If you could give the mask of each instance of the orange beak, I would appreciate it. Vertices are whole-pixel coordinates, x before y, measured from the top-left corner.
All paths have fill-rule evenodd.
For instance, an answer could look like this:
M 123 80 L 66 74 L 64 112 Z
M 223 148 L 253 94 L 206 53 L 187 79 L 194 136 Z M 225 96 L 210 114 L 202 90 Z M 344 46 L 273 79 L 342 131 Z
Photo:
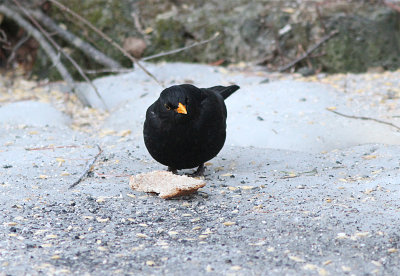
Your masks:
M 184 105 L 181 103 L 179 103 L 178 106 L 178 108 L 174 110 L 178 113 L 183 114 L 187 114 L 187 111 L 185 105 Z

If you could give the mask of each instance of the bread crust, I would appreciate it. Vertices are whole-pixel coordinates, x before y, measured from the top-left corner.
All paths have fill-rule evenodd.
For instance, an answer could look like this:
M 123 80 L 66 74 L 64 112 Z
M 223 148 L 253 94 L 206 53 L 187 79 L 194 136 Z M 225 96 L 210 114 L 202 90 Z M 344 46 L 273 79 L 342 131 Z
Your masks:
M 129 181 L 130 186 L 133 190 L 145 192 L 150 193 L 156 193 L 162 198 L 167 199 L 191 194 L 195 192 L 200 188 L 204 187 L 207 184 L 204 180 L 193 178 L 192 177 L 176 175 L 170 172 L 164 171 L 152 171 L 154 172 L 144 173 L 140 174 L 131 176 Z

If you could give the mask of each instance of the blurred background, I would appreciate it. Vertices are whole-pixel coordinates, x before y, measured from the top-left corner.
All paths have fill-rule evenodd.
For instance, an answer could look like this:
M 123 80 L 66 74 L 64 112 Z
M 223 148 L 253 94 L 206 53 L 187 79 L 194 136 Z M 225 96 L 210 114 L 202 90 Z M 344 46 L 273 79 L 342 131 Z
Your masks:
M 184 47 L 213 38 L 216 32 L 218 37 L 207 43 L 173 54 L 151 59 L 151 61 L 177 61 L 203 63 L 226 66 L 232 64 L 262 66 L 267 71 L 296 72 L 306 76 L 321 72 L 335 73 L 342 72 L 378 72 L 398 69 L 400 65 L 400 0 L 378 0 L 360 1 L 354 0 L 294 1 L 236 0 L 227 1 L 141 0 L 67 0 L 52 1 L 34 0 L 2 0 L 0 4 L 0 65 L 2 72 L 21 69 L 28 76 L 56 80 L 61 78 L 58 70 L 54 70 L 53 62 L 40 41 L 27 26 L 41 33 L 44 40 L 48 40 L 43 32 L 47 33 L 61 49 L 71 57 L 92 78 L 114 70 L 132 67 L 132 60 L 127 58 L 116 48 L 111 46 L 107 40 L 57 4 L 62 4 L 83 17 L 114 41 L 135 58 L 141 58 Z M 54 44 L 50 44 L 74 79 L 83 80 L 77 69 L 71 64 Z M 89 45 L 102 54 L 100 59 L 98 52 L 90 54 Z M 43 31 L 33 22 L 32 18 L 43 27 Z M 85 44 L 75 43 L 77 38 Z

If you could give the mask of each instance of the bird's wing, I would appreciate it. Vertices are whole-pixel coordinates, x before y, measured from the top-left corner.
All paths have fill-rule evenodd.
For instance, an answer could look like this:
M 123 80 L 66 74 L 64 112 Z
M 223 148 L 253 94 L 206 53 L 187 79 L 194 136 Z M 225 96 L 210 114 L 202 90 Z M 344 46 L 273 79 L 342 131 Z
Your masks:
M 220 94 L 224 99 L 228 98 L 231 94 L 238 90 L 240 87 L 236 85 L 232 85 L 230 86 L 226 86 L 228 87 L 222 86 L 216 86 L 208 88 L 207 89 L 215 92 Z
M 217 113 L 223 115 L 225 119 L 227 115 L 227 113 L 226 108 L 223 97 L 219 91 L 213 90 L 209 88 L 204 88 L 200 89 L 202 93 L 202 98 L 200 111 L 201 115 L 199 115 L 203 118 L 207 118 L 212 121 L 214 117 Z M 217 86 L 215 87 L 220 87 L 225 88 L 222 86 Z M 218 119 L 218 115 L 217 116 Z
M 161 121 L 159 117 L 154 110 L 154 105 L 156 104 L 152 104 L 147 110 L 146 115 L 145 125 L 146 123 L 149 124 L 151 127 L 156 128 L 162 127 L 161 126 Z

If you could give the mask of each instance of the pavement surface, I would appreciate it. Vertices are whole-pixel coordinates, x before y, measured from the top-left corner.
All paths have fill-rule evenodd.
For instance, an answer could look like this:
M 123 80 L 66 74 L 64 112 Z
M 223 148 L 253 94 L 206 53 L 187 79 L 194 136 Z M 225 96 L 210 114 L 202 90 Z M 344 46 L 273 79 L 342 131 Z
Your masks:
M 64 95 L 53 86 L 44 86 L 21 79 L 10 83 L 5 77 L 1 77 L 0 97 L 0 271 L 0 275 L 131 275 L 400 275 L 400 207 L 399 120 L 397 110 L 400 83 L 400 71 L 376 74 L 319 76 L 304 78 L 294 75 L 269 74 L 240 67 L 231 70 L 203 65 L 181 64 L 147 64 L 148 69 L 167 86 L 177 83 L 192 83 L 201 87 L 237 83 L 242 88 L 228 99 L 228 137 L 224 150 L 208 163 L 205 178 L 207 185 L 192 195 L 170 200 L 130 190 L 129 175 L 165 169 L 148 155 L 142 140 L 142 126 L 146 109 L 158 96 L 162 89 L 140 71 L 99 79 L 94 82 L 108 106 L 109 111 L 102 111 L 101 103 L 87 85 L 81 84 L 81 92 L 87 96 L 95 108 L 82 108 L 73 96 L 66 103 Z M 99 152 L 97 145 L 102 149 L 90 175 L 71 190 L 70 185 L 76 181 Z M 355 118 L 334 114 L 332 110 Z

